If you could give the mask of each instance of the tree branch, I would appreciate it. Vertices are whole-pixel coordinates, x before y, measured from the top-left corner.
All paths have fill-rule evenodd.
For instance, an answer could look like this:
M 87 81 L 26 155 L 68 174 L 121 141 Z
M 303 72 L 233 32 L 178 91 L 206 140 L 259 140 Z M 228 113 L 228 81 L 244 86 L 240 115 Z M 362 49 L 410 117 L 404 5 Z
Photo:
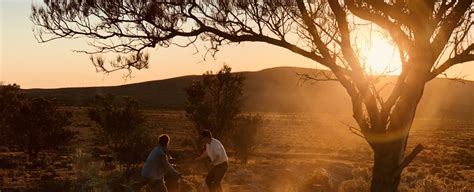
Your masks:
M 348 25 L 347 18 L 346 14 L 338 2 L 338 0 L 329 0 L 328 3 L 335 15 L 341 37 L 341 47 L 344 57 L 347 61 L 351 67 L 355 74 L 353 78 L 358 89 L 361 99 L 362 97 L 364 102 L 371 122 L 372 128 L 378 128 L 379 111 L 376 102 L 375 93 L 371 92 L 369 87 L 369 83 L 364 75 L 364 71 L 361 64 L 359 60 L 356 56 L 353 49 L 351 44 L 350 31 Z
M 409 165 L 419 153 L 423 150 L 423 146 L 420 144 L 418 144 L 410 153 L 410 154 L 405 157 L 401 163 L 393 173 L 393 176 L 397 176 L 401 174 L 405 167 Z
M 467 48 L 462 52 L 462 53 L 451 58 L 447 60 L 442 64 L 438 67 L 432 70 L 428 76 L 426 80 L 427 81 L 431 80 L 431 79 L 435 78 L 451 67 L 457 64 L 466 63 L 464 62 L 474 61 L 474 54 L 470 53 L 473 51 L 474 51 L 474 44 L 472 44 Z
M 437 34 L 434 38 L 431 44 L 431 47 L 433 55 L 434 56 L 437 58 L 445 47 L 453 32 L 455 28 L 461 24 L 460 21 L 464 14 L 465 15 L 470 6 L 474 3 L 473 1 L 466 0 L 459 0 L 461 1 L 457 1 L 457 3 L 452 9 L 450 13 L 442 23 Z

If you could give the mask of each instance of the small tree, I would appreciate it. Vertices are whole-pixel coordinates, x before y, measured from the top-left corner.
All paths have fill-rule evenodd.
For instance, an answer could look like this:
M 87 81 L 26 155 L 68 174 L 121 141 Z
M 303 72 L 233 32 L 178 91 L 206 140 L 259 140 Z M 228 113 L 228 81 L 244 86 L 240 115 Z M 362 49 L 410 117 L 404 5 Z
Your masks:
M 6 121 L 12 113 L 10 113 L 11 110 L 16 109 L 16 107 L 14 107 L 19 105 L 20 101 L 24 99 L 24 95 L 20 93 L 20 89 L 19 85 L 14 84 L 12 85 L 0 85 L 0 115 L 1 113 L 0 120 L 0 135 L 6 139 L 2 139 L 2 141 L 7 142 L 7 138 L 6 136 L 7 132 L 7 128 Z
M 70 125 L 70 122 L 71 113 L 60 110 L 54 101 L 41 98 L 28 99 L 20 91 L 20 87 L 16 84 L 4 86 L 0 89 L 0 113 L 2 124 L 2 131 L 10 141 L 14 142 L 17 146 L 31 156 L 36 157 L 41 150 L 53 148 L 68 143 L 73 137 L 73 132 L 63 128 Z
M 195 125 L 198 130 L 209 129 L 212 133 L 218 137 L 230 132 L 237 116 L 241 110 L 243 100 L 243 96 L 242 92 L 245 78 L 240 74 L 232 74 L 230 66 L 224 65 L 222 69 L 216 74 L 214 74 L 210 71 L 202 75 L 202 80 L 193 82 L 193 83 L 190 87 L 186 88 L 188 99 L 186 107 L 187 116 Z
M 95 107 L 89 109 L 89 115 L 90 119 L 98 124 L 101 128 L 100 135 L 104 140 L 109 148 L 115 152 L 119 161 L 130 165 L 134 163 L 138 163 L 143 161 L 152 146 L 152 139 L 145 131 L 143 125 L 146 119 L 145 116 L 139 108 L 138 103 L 129 98 L 124 98 L 124 107 L 118 107 L 114 105 L 114 96 L 109 94 L 102 96 L 97 94 L 95 101 Z
M 187 116 L 194 124 L 198 131 L 205 129 L 209 129 L 212 133 L 226 142 L 235 150 L 236 156 L 241 162 L 246 163 L 250 152 L 254 146 L 257 129 L 261 122 L 261 116 L 241 115 L 241 108 L 243 104 L 243 91 L 245 77 L 240 74 L 232 74 L 230 66 L 224 65 L 216 75 L 211 72 L 204 73 L 200 81 L 195 81 L 190 87 L 186 88 L 188 99 L 186 107 Z

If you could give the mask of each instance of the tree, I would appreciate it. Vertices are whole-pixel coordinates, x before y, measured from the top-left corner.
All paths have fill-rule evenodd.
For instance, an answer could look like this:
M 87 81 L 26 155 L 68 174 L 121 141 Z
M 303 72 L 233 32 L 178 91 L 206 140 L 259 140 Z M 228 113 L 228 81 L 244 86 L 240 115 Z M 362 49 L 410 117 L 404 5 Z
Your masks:
M 230 133 L 234 125 L 237 116 L 241 111 L 243 100 L 243 94 L 242 92 L 245 78 L 240 74 L 232 74 L 230 66 L 224 65 L 220 71 L 215 74 L 209 71 L 202 75 L 202 80 L 193 82 L 193 84 L 186 88 L 188 99 L 186 106 L 187 117 L 194 123 L 196 128 L 200 131 L 208 128 L 216 137 L 222 136 L 226 133 Z
M 187 117 L 193 122 L 198 132 L 208 128 L 217 137 L 223 141 L 228 143 L 236 153 L 236 157 L 240 159 L 242 163 L 246 163 L 250 152 L 255 146 L 257 130 L 263 119 L 257 115 L 246 115 L 241 113 L 241 109 L 244 101 L 242 90 L 243 91 L 245 77 L 241 74 L 231 73 L 231 67 L 225 65 L 215 74 L 211 71 L 204 73 L 200 81 L 194 81 L 190 86 L 185 89 L 188 96 L 186 106 Z
M 101 128 L 100 133 L 101 138 L 105 141 L 107 145 L 116 155 L 118 161 L 127 164 L 128 168 L 135 163 L 141 163 L 152 148 L 152 141 L 151 137 L 144 129 L 143 124 L 146 120 L 145 116 L 138 106 L 138 103 L 128 98 L 124 98 L 124 107 L 117 107 L 114 103 L 114 96 L 109 94 L 110 95 L 97 95 L 95 101 L 95 106 L 90 109 L 88 113 L 90 119 L 98 124 Z
M 20 93 L 20 86 L 16 84 L 11 84 L 13 85 L 0 85 L 0 114 L 2 114 L 0 117 L 0 135 L 6 139 L 1 139 L 6 142 L 7 140 L 6 133 L 7 135 L 7 127 L 6 122 L 10 115 L 12 115 L 13 114 L 9 111 L 16 108 L 16 106 L 19 106 L 20 102 L 25 99 L 25 95 Z
M 148 67 L 148 55 L 144 53 L 145 48 L 165 47 L 186 41 L 182 46 L 192 45 L 200 38 L 203 42 L 209 44 L 208 51 L 213 55 L 226 43 L 261 42 L 287 49 L 295 53 L 308 58 L 330 69 L 333 74 L 329 79 L 337 80 L 346 90 L 352 101 L 353 117 L 357 123 L 359 132 L 374 151 L 374 163 L 371 187 L 371 191 L 396 191 L 403 170 L 420 150 L 421 145 L 406 156 L 406 146 L 410 129 L 426 83 L 439 75 L 452 66 L 474 60 L 472 37 L 472 21 L 473 2 L 466 0 L 342 0 L 282 0 L 240 1 L 224 0 L 129 1 L 100 0 L 96 1 L 79 1 L 51 0 L 42 6 L 33 6 L 31 18 L 36 27 L 36 35 L 41 43 L 55 39 L 83 37 L 94 40 L 91 45 L 96 49 L 92 53 L 116 52 L 129 55 L 120 55 L 111 62 L 112 70 L 106 66 L 104 58 L 97 56 L 91 58 L 96 67 L 105 72 L 121 69 L 142 69 Z M 396 46 L 402 63 L 402 69 L 388 97 L 382 97 L 374 84 L 376 77 L 364 70 L 364 62 L 358 52 L 355 34 L 351 32 L 368 24 L 379 27 Z
M 18 85 L 13 84 L 0 87 L 0 113 L 2 125 L 2 134 L 5 134 L 7 139 L 12 142 L 29 155 L 35 157 L 37 156 L 39 152 L 45 149 L 52 149 L 67 143 L 72 139 L 74 135 L 72 131 L 65 129 L 65 127 L 71 124 L 70 120 L 71 113 L 59 109 L 58 105 L 54 101 L 41 98 L 27 98 L 21 91 Z

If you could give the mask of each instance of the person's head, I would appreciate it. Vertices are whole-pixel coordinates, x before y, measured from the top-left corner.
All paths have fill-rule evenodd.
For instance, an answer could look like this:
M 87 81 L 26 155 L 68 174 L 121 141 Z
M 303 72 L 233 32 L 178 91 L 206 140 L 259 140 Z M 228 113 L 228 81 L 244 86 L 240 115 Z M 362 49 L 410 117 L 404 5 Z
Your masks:
M 163 147 L 166 148 L 167 148 L 169 144 L 170 138 L 168 135 L 164 134 L 163 134 L 159 136 L 159 139 L 158 144 Z
M 208 130 L 203 130 L 201 133 L 201 138 L 204 142 L 209 143 L 212 141 L 212 133 Z

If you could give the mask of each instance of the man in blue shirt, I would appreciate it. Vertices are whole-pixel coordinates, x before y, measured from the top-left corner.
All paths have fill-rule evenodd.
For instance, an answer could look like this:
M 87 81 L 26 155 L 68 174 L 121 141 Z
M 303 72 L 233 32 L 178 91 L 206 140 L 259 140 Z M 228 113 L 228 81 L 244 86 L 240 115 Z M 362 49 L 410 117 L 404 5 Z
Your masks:
M 151 188 L 159 192 L 168 192 L 167 188 L 165 184 L 164 177 L 166 174 L 170 174 L 174 177 L 180 177 L 180 173 L 175 170 L 168 160 L 167 150 L 170 140 L 169 136 L 164 134 L 159 137 L 159 145 L 154 148 L 150 153 L 147 158 L 144 164 L 141 174 L 147 181 Z

